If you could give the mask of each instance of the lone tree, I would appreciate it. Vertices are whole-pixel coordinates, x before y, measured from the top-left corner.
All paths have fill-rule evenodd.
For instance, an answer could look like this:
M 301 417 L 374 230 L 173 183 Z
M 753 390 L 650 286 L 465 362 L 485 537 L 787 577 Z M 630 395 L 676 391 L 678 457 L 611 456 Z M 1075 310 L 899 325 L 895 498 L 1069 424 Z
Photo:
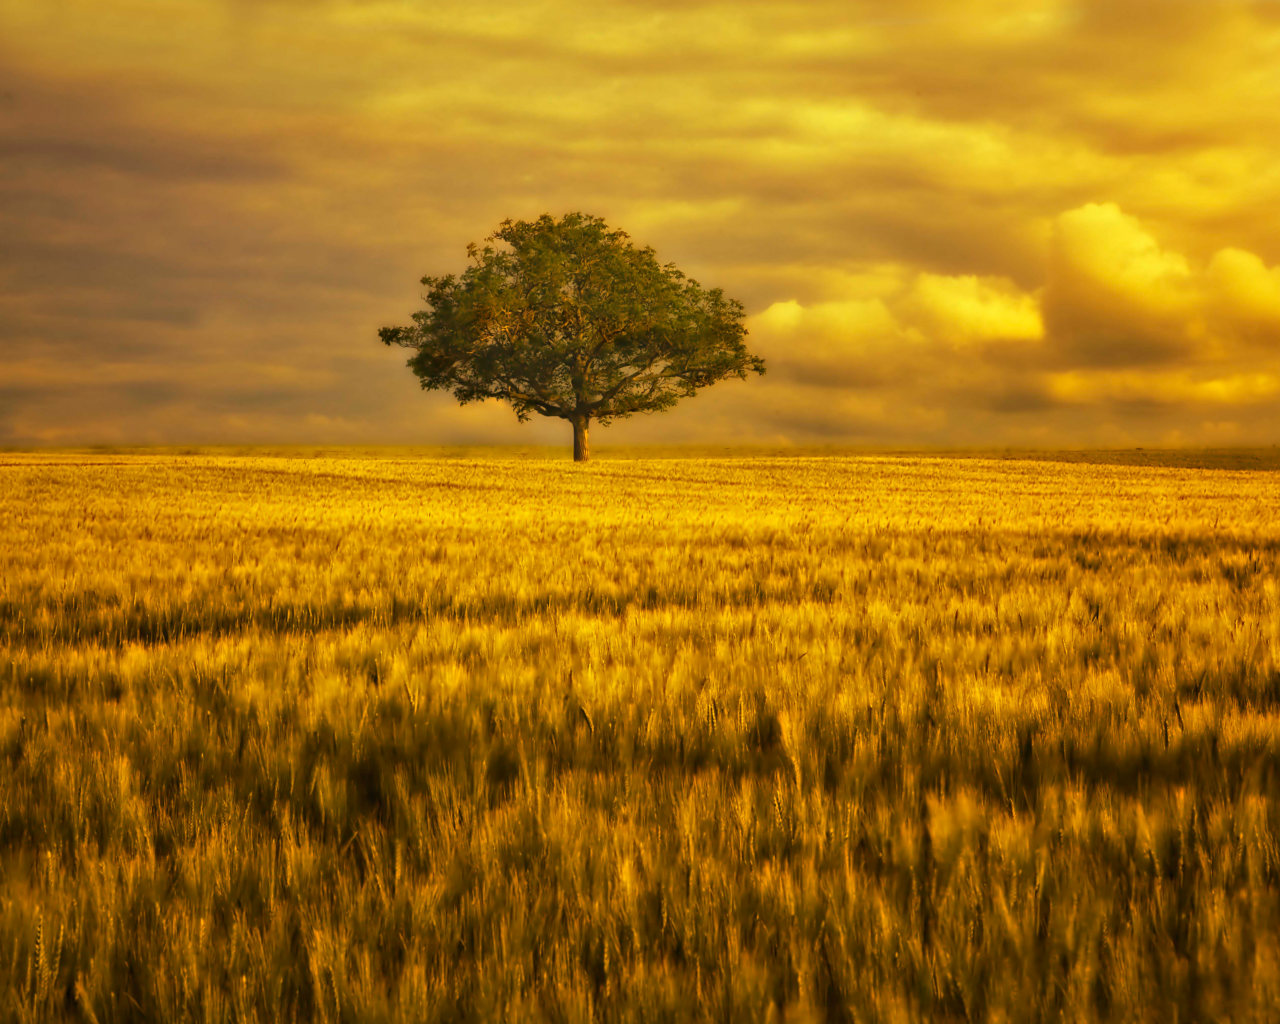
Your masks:
M 568 420 L 573 428 L 575 461 L 589 459 L 588 424 L 669 408 L 680 399 L 727 377 L 765 372 L 764 361 L 745 350 L 744 306 L 716 289 L 705 290 L 671 264 L 660 264 L 652 248 L 635 248 L 624 231 L 610 230 L 602 218 L 571 212 L 558 221 L 547 214 L 532 222 L 505 220 L 481 248 L 472 242 L 466 249 L 472 264 L 460 276 L 424 277 L 426 309 L 413 315 L 414 326 L 381 328 L 380 340 L 414 350 L 408 364 L 425 389 L 450 389 L 460 403 L 496 398 L 510 403 L 522 423 L 533 413 Z

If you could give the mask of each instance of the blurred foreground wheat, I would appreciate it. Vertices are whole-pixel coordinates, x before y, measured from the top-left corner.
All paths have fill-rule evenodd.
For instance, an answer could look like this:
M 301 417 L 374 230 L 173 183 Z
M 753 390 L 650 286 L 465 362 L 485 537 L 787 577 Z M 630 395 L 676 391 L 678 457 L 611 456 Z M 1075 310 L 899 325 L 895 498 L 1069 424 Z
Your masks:
M 876 458 L 598 463 L 5 456 L 0 461 L 0 1010 L 3 1020 L 413 1021 L 476 1020 L 1276 1020 L 1280 1004 L 1280 475 L 1128 467 Z

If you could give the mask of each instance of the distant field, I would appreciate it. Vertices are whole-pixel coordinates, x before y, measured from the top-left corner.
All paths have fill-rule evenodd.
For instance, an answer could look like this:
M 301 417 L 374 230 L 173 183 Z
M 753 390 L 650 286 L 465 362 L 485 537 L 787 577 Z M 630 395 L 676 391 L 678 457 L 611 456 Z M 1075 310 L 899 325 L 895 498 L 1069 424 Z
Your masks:
M 1168 453 L 994 453 L 990 456 L 608 459 L 449 459 L 436 449 L 277 454 L 0 452 L 0 1020 L 521 1021 L 1278 1020 L 1280 1009 L 1280 474 L 1269 450 L 1195 455 L 1203 470 L 1123 463 Z
M 1195 449 L 960 449 L 927 451 L 858 448 L 835 446 L 669 445 L 619 446 L 593 445 L 593 459 L 614 460 L 834 458 L 969 459 L 1007 461 L 1035 461 L 1176 468 L 1280 471 L 1280 447 Z M 0 451 L 0 460 L 8 454 L 52 457 L 122 455 L 203 457 L 368 459 L 571 460 L 572 451 L 570 446 L 294 446 L 112 447 Z

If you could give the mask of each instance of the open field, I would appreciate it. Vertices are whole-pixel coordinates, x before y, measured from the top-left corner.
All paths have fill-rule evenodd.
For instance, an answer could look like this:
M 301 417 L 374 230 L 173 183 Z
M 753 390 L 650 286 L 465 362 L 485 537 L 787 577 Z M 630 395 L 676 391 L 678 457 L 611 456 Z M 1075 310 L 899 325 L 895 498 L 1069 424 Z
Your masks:
M 1280 474 L 1018 460 L 875 458 L 602 461 L 278 458 L 44 453 L 0 456 L 0 1020 L 778 1020 L 1278 1020 L 1280 1007 Z

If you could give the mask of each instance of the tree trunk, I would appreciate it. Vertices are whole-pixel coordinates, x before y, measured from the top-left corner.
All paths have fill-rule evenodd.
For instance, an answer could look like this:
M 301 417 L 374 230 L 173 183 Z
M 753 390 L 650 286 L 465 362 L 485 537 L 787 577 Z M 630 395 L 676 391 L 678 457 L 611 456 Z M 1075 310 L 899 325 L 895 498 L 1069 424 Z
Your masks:
M 584 416 L 573 419 L 574 461 L 589 461 L 589 450 L 588 429 L 589 419 Z

